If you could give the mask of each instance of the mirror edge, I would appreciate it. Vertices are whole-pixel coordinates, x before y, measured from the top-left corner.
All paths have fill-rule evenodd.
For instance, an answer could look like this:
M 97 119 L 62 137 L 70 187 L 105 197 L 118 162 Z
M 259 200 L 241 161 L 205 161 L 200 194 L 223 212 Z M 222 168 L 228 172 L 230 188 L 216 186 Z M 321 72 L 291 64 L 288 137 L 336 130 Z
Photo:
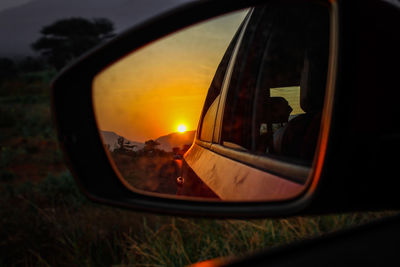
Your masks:
M 265 1 L 239 1 L 227 9 L 225 5 L 229 1 L 204 1 L 196 4 L 190 4 L 165 14 L 130 30 L 114 40 L 92 51 L 85 55 L 57 76 L 52 85 L 52 97 L 53 113 L 56 120 L 59 139 L 62 147 L 67 157 L 76 179 L 87 196 L 92 200 L 106 204 L 132 209 L 177 215 L 229 218 L 253 218 L 269 216 L 274 217 L 298 213 L 306 207 L 317 189 L 317 185 L 322 172 L 328 140 L 329 128 L 325 128 L 323 138 L 318 148 L 318 157 L 322 152 L 324 157 L 319 157 L 313 174 L 314 178 L 311 185 L 303 195 L 290 201 L 278 203 L 253 202 L 249 203 L 235 202 L 225 203 L 217 202 L 198 202 L 172 199 L 166 200 L 162 198 L 137 194 L 127 189 L 116 177 L 114 171 L 108 163 L 108 159 L 101 144 L 101 139 L 95 123 L 91 97 L 91 83 L 94 76 L 102 69 L 122 56 L 115 53 L 108 54 L 108 52 L 118 50 L 120 54 L 127 49 L 127 43 L 131 44 L 133 37 L 141 41 L 134 42 L 138 48 L 150 39 L 154 40 L 176 30 L 181 26 L 187 26 L 192 23 L 242 8 Z M 331 1 L 331 23 L 337 25 L 338 21 L 338 14 L 336 1 Z M 89 143 L 93 150 L 82 153 L 81 144 L 91 136 L 98 136 Z M 330 83 L 335 83 L 335 67 L 330 59 L 329 66 Z M 98 176 L 88 169 L 88 166 L 98 167 L 99 162 L 104 165 L 102 171 L 97 172 Z M 78 124 L 87 126 L 78 129 L 74 115 L 86 114 Z M 336 34 L 331 33 L 331 40 L 336 46 L 338 34 L 336 26 Z M 65 115 L 71 108 L 67 103 L 76 102 L 75 111 Z M 157 33 L 150 36 L 146 33 L 149 29 L 158 28 Z M 176 24 L 173 15 L 186 18 Z M 167 21 L 174 21 L 173 28 L 165 26 Z M 95 159 L 88 159 L 87 155 L 96 155 Z M 217 6 L 212 13 L 208 11 Z M 121 46 L 120 50 L 114 48 Z M 331 109 L 328 114 L 333 114 Z M 328 85 L 333 88 L 334 84 Z M 331 57 L 336 58 L 336 54 Z

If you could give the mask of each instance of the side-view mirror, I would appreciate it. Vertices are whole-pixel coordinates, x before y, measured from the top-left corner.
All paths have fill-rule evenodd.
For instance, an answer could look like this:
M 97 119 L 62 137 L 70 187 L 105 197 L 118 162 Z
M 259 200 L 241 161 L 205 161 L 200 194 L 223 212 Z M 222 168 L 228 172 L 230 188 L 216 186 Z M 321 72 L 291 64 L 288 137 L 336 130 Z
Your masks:
M 74 174 L 84 193 L 95 201 L 134 209 L 195 216 L 228 217 L 253 217 L 368 209 L 399 207 L 399 198 L 395 192 L 394 161 L 390 155 L 399 148 L 399 128 L 384 129 L 379 119 L 384 114 L 386 122 L 398 118 L 399 111 L 390 105 L 394 77 L 392 69 L 375 70 L 377 64 L 387 66 L 389 58 L 381 58 L 376 47 L 372 51 L 360 46 L 366 32 L 351 35 L 361 24 L 354 18 L 367 19 L 356 12 L 358 5 L 332 1 L 201 1 L 184 6 L 131 29 L 103 46 L 92 51 L 60 74 L 53 83 L 53 106 L 60 139 Z M 394 36 L 375 28 L 385 46 Z M 371 66 L 375 71 L 367 83 L 363 73 L 371 73 Z M 366 52 L 369 56 L 368 62 L 363 56 Z M 385 97 L 386 102 L 375 101 Z M 377 83 L 382 83 L 378 93 Z M 388 46 L 395 47 L 392 41 Z

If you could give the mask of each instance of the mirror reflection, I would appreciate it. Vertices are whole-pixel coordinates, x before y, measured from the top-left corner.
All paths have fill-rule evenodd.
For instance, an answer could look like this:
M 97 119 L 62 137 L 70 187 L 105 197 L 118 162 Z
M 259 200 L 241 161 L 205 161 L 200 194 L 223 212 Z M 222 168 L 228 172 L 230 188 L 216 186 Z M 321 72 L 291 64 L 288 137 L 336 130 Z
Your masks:
M 105 148 L 124 180 L 136 190 L 173 196 L 230 201 L 277 201 L 290 199 L 300 194 L 305 188 L 317 144 L 324 98 L 327 72 L 329 43 L 329 15 L 327 7 L 317 4 L 296 2 L 290 5 L 271 2 L 265 5 L 225 15 L 190 27 L 156 41 L 124 57 L 98 74 L 93 81 L 93 99 L 96 118 Z

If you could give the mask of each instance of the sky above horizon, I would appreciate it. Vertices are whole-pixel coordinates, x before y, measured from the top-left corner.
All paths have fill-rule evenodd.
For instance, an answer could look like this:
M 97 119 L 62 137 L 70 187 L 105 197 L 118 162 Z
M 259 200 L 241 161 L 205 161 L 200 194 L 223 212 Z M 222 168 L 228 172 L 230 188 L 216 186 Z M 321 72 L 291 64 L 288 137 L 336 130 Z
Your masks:
M 132 26 L 168 10 L 189 2 L 198 1 L 196 0 L 113 0 L 11 0 L 0 0 L 0 34 L 8 38 L 2 38 L 0 45 L 0 57 L 20 58 L 26 56 L 38 56 L 31 48 L 31 44 L 40 37 L 40 31 L 44 26 L 49 25 L 57 20 L 72 17 L 81 17 L 89 19 L 96 18 L 109 18 L 114 24 L 116 33 L 122 32 Z
M 33 2 L 35 0 L 1 0 L 0 3 L 0 12 L 7 9 L 19 6 L 25 4 L 29 2 Z M 174 0 L 178 3 L 180 3 L 189 2 L 193 0 Z M 64 1 L 69 1 L 67 0 L 66 0 Z
M 196 130 L 207 92 L 219 63 L 225 51 L 246 14 L 246 10 L 227 15 L 193 26 L 155 42 L 127 56 L 110 66 L 94 78 L 93 86 L 94 107 L 99 128 L 106 131 L 113 131 L 131 140 L 141 142 L 159 137 L 177 131 L 178 126 L 184 124 L 188 130 Z
M 0 12 L 6 9 L 16 7 L 27 3 L 33 1 L 31 0 L 1 0 L 0 5 Z

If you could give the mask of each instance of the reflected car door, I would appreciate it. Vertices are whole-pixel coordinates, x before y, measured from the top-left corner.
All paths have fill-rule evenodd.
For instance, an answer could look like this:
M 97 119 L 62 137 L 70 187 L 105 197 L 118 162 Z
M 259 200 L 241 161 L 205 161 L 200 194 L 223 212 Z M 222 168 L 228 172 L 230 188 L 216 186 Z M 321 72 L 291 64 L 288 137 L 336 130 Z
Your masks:
M 295 197 L 303 191 L 307 182 L 318 136 L 325 89 L 326 65 L 328 60 L 329 16 L 321 11 L 318 6 L 312 8 L 294 5 L 290 8 L 283 8 L 278 2 L 268 6 L 252 9 L 229 47 L 218 69 L 207 96 L 194 146 L 184 155 L 183 183 L 179 193 L 183 195 L 210 197 L 233 201 L 256 200 L 281 201 Z M 314 77 L 321 77 L 315 87 L 308 86 L 310 71 L 317 63 L 320 71 L 312 73 Z M 318 27 L 309 24 L 308 16 L 314 16 L 321 21 Z M 309 132 L 309 141 L 299 138 L 287 141 L 289 135 L 301 136 Z M 288 146 L 294 153 L 283 153 Z M 309 91 L 317 91 L 310 97 Z M 298 148 L 300 144 L 305 144 L 302 148 Z

